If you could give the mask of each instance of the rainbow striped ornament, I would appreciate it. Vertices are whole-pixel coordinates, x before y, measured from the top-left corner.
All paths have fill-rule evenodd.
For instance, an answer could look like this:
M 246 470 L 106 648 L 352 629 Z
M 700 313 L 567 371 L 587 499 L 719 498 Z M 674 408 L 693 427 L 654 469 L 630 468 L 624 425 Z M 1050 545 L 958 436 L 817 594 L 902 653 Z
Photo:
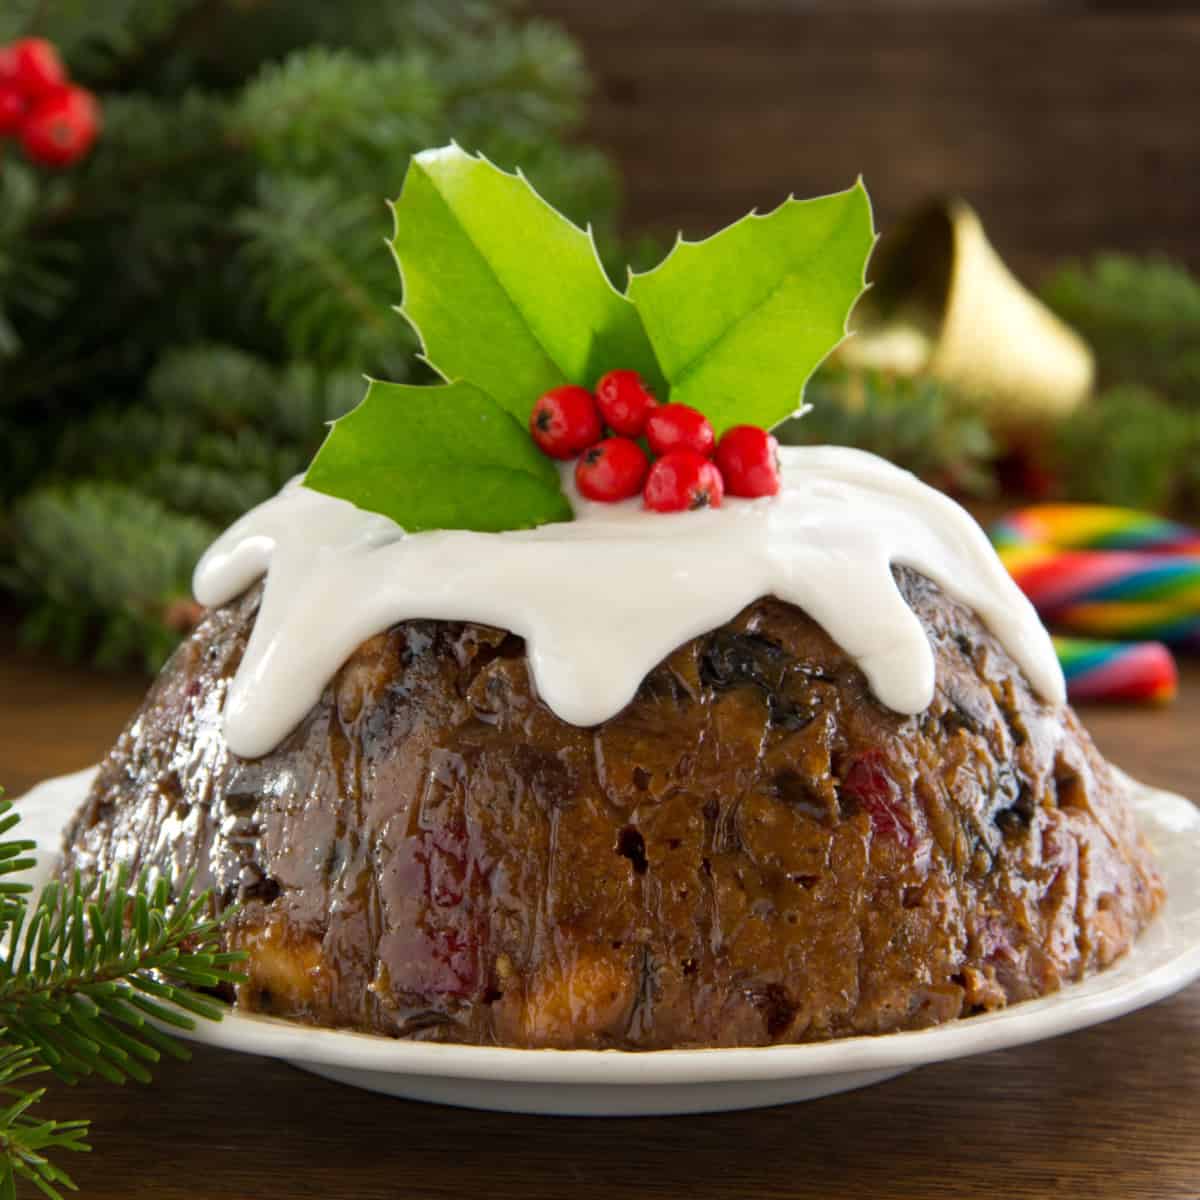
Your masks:
M 1200 532 L 1182 524 L 1134 509 L 1088 504 L 1045 504 L 1019 510 L 996 522 L 988 532 L 997 548 L 1039 545 L 1065 550 L 1135 550 L 1177 554 L 1200 553 Z
M 1200 648 L 1200 531 L 1151 514 L 1112 506 L 1060 504 L 1035 506 L 1009 514 L 989 531 L 1002 561 L 1048 625 L 1080 636 L 1054 638 L 1072 701 L 1104 700 L 1166 703 L 1175 697 L 1178 686 L 1178 671 L 1168 646 Z
M 1104 638 L 1154 639 L 1173 645 L 1200 648 L 1200 534 L 1177 523 L 1130 510 L 1088 505 L 1051 505 L 1022 510 L 1000 521 L 990 532 L 1003 562 L 1047 624 L 1078 634 Z
M 1175 662 L 1168 648 L 1160 642 L 1141 642 L 1127 643 L 1089 639 L 1054 637 L 1054 644 L 1066 679 L 1069 699 L 1073 702 L 1098 701 L 1167 704 L 1176 697 L 1178 686 L 1178 675 Z

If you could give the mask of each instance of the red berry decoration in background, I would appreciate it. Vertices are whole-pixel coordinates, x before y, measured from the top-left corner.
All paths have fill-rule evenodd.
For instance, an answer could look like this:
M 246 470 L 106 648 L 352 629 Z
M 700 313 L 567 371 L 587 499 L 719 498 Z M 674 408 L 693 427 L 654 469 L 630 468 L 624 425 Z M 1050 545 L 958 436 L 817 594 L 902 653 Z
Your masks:
M 721 474 L 715 465 L 702 454 L 690 449 L 676 449 L 665 454 L 654 462 L 649 471 L 643 491 L 644 506 L 658 512 L 676 512 L 721 506 L 724 490 Z
M 646 423 L 645 433 L 652 451 L 657 455 L 665 455 L 677 450 L 689 450 L 703 457 L 711 455 L 714 447 L 715 439 L 713 428 L 707 419 L 698 410 L 676 402 L 653 408 Z
M 639 437 L 645 430 L 647 420 L 657 402 L 637 371 L 619 369 L 607 372 L 596 385 L 596 401 L 604 421 L 614 433 L 628 437 Z
M 93 94 L 81 88 L 65 87 L 38 103 L 25 122 L 20 134 L 23 147 L 28 157 L 33 161 L 46 166 L 67 166 L 81 159 L 94 144 L 99 128 L 99 110 Z
M 24 95 L 10 84 L 0 83 L 0 136 L 13 136 L 19 133 L 25 122 L 28 110 L 28 103 Z
M 575 469 L 575 481 L 581 495 L 591 500 L 605 502 L 617 502 L 633 497 L 640 491 L 649 469 L 649 461 L 641 447 L 632 439 L 621 437 L 610 437 L 587 449 L 580 458 Z
M 587 389 L 574 385 L 564 385 L 552 389 L 541 396 L 534 405 L 530 418 L 530 431 L 534 440 L 542 451 L 551 457 L 562 460 L 569 459 L 600 440 L 603 432 L 599 413 L 594 398 Z
M 12 43 L 0 64 L 0 78 L 15 85 L 18 90 L 31 100 L 37 100 L 49 95 L 68 83 L 67 75 L 57 51 L 50 42 L 39 38 L 25 38 Z
M 93 147 L 101 125 L 99 104 L 91 92 L 71 84 L 55 47 L 43 38 L 25 38 L 6 46 L 0 46 L 0 137 L 18 138 L 29 160 L 46 167 L 66 167 L 78 161 Z
M 753 498 L 774 495 L 780 490 L 780 483 L 777 439 L 767 431 L 757 426 L 744 425 L 731 428 L 723 434 L 716 448 L 714 460 L 722 475 L 727 492 L 736 497 Z

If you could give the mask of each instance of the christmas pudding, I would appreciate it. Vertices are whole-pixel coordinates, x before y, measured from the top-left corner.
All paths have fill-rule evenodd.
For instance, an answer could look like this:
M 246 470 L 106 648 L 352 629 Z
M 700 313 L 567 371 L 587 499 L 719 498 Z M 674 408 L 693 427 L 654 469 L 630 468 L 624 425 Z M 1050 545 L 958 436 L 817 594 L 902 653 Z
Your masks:
M 876 457 L 841 448 L 777 449 L 766 428 L 795 409 L 807 374 L 841 337 L 874 235 L 862 187 L 746 219 L 703 243 L 684 243 L 620 294 L 602 276 L 588 236 L 553 213 L 525 182 L 453 147 L 417 157 L 395 208 L 406 312 L 447 384 L 420 388 L 373 382 L 363 406 L 336 424 L 306 476 L 235 524 L 202 559 L 194 582 L 207 615 L 171 660 L 109 756 L 66 836 L 66 867 L 92 873 L 120 865 L 196 879 L 230 915 L 224 936 L 248 955 L 235 1003 L 251 1012 L 393 1036 L 525 1047 L 648 1049 L 796 1042 L 919 1028 L 1043 995 L 1113 962 L 1162 904 L 1162 884 L 1134 826 L 1124 780 L 1105 763 L 1068 707 L 1050 639 L 970 517 L 947 498 Z

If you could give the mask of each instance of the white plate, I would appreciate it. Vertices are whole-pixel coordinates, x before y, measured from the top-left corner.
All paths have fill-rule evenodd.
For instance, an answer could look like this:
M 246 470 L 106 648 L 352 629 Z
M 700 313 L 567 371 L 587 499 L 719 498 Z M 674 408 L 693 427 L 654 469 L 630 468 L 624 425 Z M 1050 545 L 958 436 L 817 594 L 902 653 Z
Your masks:
M 568 1115 L 674 1114 L 750 1108 L 798 1101 L 873 1084 L 921 1065 L 1029 1043 L 1112 1019 L 1172 994 L 1200 976 L 1200 811 L 1185 799 L 1131 782 L 1139 822 L 1155 849 L 1170 894 L 1164 911 L 1126 956 L 1111 969 L 1048 997 L 925 1030 L 796 1046 L 651 1052 L 526 1050 L 424 1043 L 312 1028 L 277 1019 L 234 1013 L 218 1024 L 204 1022 L 188 1037 L 211 1046 L 284 1059 L 308 1071 L 355 1086 L 406 1098 L 493 1110 Z M 94 772 L 89 770 L 41 783 L 19 801 L 23 834 L 54 850 L 39 852 L 36 883 L 44 881 L 54 864 L 64 825 L 83 798 Z

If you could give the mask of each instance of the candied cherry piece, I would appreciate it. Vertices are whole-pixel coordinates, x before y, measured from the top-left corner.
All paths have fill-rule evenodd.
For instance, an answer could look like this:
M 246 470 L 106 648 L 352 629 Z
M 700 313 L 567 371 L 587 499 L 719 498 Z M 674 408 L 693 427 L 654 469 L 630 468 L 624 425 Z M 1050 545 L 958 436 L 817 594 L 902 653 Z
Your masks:
M 695 409 L 683 404 L 670 403 L 653 409 L 647 419 L 645 431 L 651 450 L 657 455 L 664 455 L 677 450 L 688 450 L 707 458 L 712 454 L 715 442 L 713 427 L 704 415 Z
M 605 502 L 616 502 L 630 498 L 640 491 L 649 469 L 649 461 L 640 446 L 630 438 L 610 437 L 587 449 L 579 459 L 575 469 L 576 484 L 581 495 L 590 500 Z
M 420 904 L 416 919 L 393 930 L 380 945 L 385 945 L 391 986 L 396 990 L 427 997 L 477 998 L 484 986 L 482 965 L 487 933 L 474 899 L 487 874 L 474 849 L 466 820 L 456 816 L 439 825 L 406 838 L 392 863 L 402 891 Z
M 841 795 L 850 799 L 868 814 L 874 832 L 877 836 L 895 839 L 902 847 L 909 848 L 914 844 L 915 836 L 910 814 L 905 811 L 899 786 L 888 771 L 885 757 L 880 750 L 869 750 L 854 759 L 841 786 Z
M 530 431 L 534 440 L 542 451 L 551 457 L 562 460 L 570 459 L 598 441 L 603 433 L 599 412 L 592 394 L 583 387 L 575 385 L 564 385 L 547 391 L 536 402 L 530 415 Z
M 743 425 L 731 428 L 722 435 L 715 452 L 714 460 L 722 475 L 727 492 L 736 497 L 753 498 L 774 495 L 780 490 L 780 481 L 777 439 L 762 427 Z
M 654 395 L 647 387 L 639 373 L 633 370 L 619 369 L 607 372 L 596 385 L 596 399 L 603 420 L 615 434 L 627 437 L 638 437 L 644 432 L 648 418 L 657 405 Z
M 643 491 L 644 507 L 659 512 L 671 512 L 720 507 L 725 492 L 720 473 L 713 463 L 701 454 L 689 449 L 680 449 L 665 454 L 654 462 L 647 476 Z

